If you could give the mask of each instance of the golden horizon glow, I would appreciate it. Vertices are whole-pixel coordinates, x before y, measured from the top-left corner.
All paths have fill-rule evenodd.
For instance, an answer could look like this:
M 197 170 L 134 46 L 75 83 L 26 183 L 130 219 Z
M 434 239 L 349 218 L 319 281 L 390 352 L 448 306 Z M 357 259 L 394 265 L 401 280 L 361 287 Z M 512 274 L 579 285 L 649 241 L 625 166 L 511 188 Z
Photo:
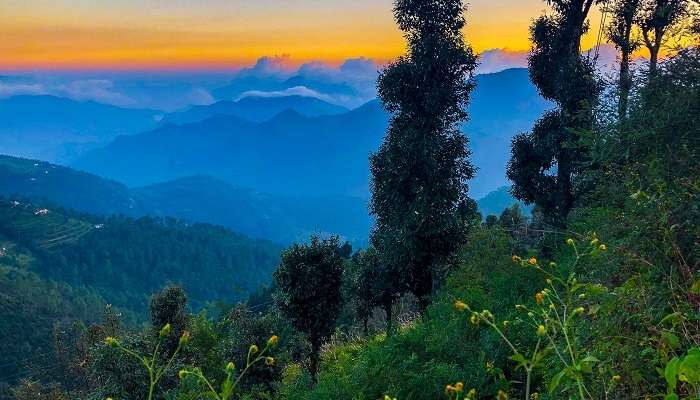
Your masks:
M 294 4 L 283 0 L 259 0 L 254 3 L 242 1 L 200 0 L 196 6 L 184 0 L 109 0 L 3 0 L 0 5 L 0 70 L 73 69 L 111 69 L 115 70 L 144 69 L 225 69 L 250 65 L 262 56 L 289 55 L 294 63 L 321 61 L 336 65 L 349 58 L 366 57 L 382 63 L 394 58 L 404 51 L 404 41 L 393 21 L 390 0 L 357 0 L 351 3 L 327 0 L 318 5 L 312 0 L 296 0 Z M 546 8 L 541 0 L 471 0 L 468 15 L 469 26 L 465 32 L 467 40 L 477 52 L 495 48 L 524 51 L 529 49 L 528 27 L 533 19 Z M 598 13 L 591 16 L 592 32 L 597 33 Z M 584 42 L 587 47 L 594 45 L 595 35 L 591 34 Z

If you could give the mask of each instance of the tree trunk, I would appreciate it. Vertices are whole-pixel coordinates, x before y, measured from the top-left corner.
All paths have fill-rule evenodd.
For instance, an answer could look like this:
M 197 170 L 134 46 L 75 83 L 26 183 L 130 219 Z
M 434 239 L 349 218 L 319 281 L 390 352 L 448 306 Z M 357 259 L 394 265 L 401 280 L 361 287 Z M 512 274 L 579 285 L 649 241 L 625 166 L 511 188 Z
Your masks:
M 319 366 L 320 351 L 321 345 L 320 340 L 316 339 L 311 341 L 312 348 L 310 358 L 309 371 L 312 377 L 313 382 L 317 382 L 318 364 Z
M 383 307 L 385 311 L 386 315 L 386 332 L 387 336 L 391 336 L 392 335 L 394 330 L 393 323 L 393 303 L 389 302 L 391 303 L 385 303 Z
M 621 56 L 619 84 L 619 99 L 618 110 L 620 123 L 626 120 L 628 107 L 629 95 L 633 84 L 630 69 L 630 55 L 628 50 L 623 50 Z
M 649 49 L 650 53 L 649 75 L 651 79 L 657 75 L 658 67 L 658 62 L 659 46 L 653 46 L 653 47 Z

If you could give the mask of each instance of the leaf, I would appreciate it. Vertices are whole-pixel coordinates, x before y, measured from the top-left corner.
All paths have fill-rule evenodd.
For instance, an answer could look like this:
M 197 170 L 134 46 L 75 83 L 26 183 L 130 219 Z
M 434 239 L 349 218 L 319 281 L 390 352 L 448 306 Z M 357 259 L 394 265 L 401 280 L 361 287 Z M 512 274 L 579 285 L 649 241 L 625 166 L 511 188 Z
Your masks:
M 559 385 L 561 380 L 566 374 L 566 369 L 564 369 L 552 377 L 552 378 L 548 386 L 548 391 L 549 389 L 550 394 L 554 392 Z
M 690 354 L 683 359 L 680 364 L 678 368 L 678 377 L 681 381 L 689 383 L 694 386 L 700 385 L 700 355 L 696 354 Z
M 678 323 L 680 322 L 680 314 L 676 312 L 674 312 L 664 317 L 660 322 L 660 324 L 670 323 L 670 324 L 674 326 Z
M 697 278 L 691 286 L 689 290 L 690 293 L 696 295 L 700 295 L 700 278 Z
M 597 314 L 601 307 L 599 304 L 594 304 L 589 307 L 588 315 L 592 315 L 590 316 Z
M 671 332 L 663 332 L 661 336 L 662 336 L 662 340 L 673 349 L 677 349 L 680 345 L 680 340 L 678 336 Z
M 520 353 L 516 353 L 510 357 L 510 359 L 517 362 L 518 363 L 524 364 L 526 361 L 525 357 L 521 354 Z
M 680 358 L 674 357 L 666 366 L 664 373 L 664 376 L 667 383 L 667 393 L 675 392 L 677 381 L 678 370 L 680 363 Z

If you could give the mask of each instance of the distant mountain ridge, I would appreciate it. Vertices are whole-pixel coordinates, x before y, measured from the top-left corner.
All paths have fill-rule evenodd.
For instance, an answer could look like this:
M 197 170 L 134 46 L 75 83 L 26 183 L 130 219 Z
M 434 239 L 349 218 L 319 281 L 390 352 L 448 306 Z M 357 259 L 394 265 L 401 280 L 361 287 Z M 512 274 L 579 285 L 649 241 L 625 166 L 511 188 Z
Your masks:
M 292 110 L 302 115 L 310 117 L 341 114 L 349 111 L 347 108 L 331 104 L 313 97 L 295 96 L 263 97 L 250 96 L 234 101 L 221 101 L 205 106 L 195 106 L 185 111 L 169 114 L 164 117 L 163 122 L 168 122 L 176 124 L 187 124 L 202 121 L 217 115 L 223 115 L 234 116 L 254 122 L 263 122 L 286 110 Z
M 85 151 L 107 143 L 121 135 L 137 133 L 155 127 L 160 113 L 152 110 L 129 109 L 87 101 L 82 102 L 48 95 L 23 95 L 0 99 L 0 154 L 9 154 L 58 162 L 70 161 Z
M 298 196 L 350 195 L 367 198 L 369 194 L 368 155 L 378 148 L 384 136 L 389 117 L 378 101 L 374 100 L 347 113 L 309 117 L 288 109 L 263 122 L 246 123 L 237 116 L 216 115 L 208 119 L 178 126 L 166 125 L 155 130 L 135 135 L 120 137 L 108 146 L 90 152 L 72 164 L 75 168 L 115 179 L 131 186 L 141 186 L 193 175 L 211 175 L 238 186 L 249 187 L 262 192 Z M 510 141 L 515 134 L 527 130 L 549 105 L 530 82 L 526 69 L 513 69 L 497 73 L 477 76 L 477 85 L 469 109 L 470 120 L 463 128 L 473 151 L 472 161 L 479 169 L 476 178 L 470 182 L 470 193 L 478 198 L 508 183 L 505 177 L 505 166 L 509 157 Z

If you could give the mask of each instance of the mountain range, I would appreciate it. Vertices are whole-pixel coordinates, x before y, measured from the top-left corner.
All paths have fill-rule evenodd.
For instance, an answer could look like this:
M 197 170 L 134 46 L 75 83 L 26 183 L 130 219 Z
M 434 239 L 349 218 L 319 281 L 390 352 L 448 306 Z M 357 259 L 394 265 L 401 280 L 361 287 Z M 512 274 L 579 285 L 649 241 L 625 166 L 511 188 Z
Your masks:
M 167 123 L 151 131 L 120 137 L 105 147 L 93 150 L 82 156 L 72 164 L 75 168 L 118 180 L 130 186 L 142 186 L 193 175 L 211 175 L 238 186 L 251 188 L 263 192 L 297 196 L 343 195 L 369 197 L 368 155 L 380 145 L 390 117 L 376 100 L 344 113 L 330 104 L 321 108 L 322 100 L 307 100 L 302 104 L 311 105 L 305 113 L 302 108 L 287 107 L 269 119 L 262 121 L 263 115 L 231 102 L 221 102 L 210 106 L 196 107 L 186 112 L 164 117 L 165 121 L 187 121 L 183 124 Z M 477 76 L 477 85 L 469 110 L 470 120 L 462 129 L 470 139 L 473 152 L 472 161 L 481 170 L 470 184 L 473 197 L 480 197 L 508 183 L 505 176 L 511 138 L 517 133 L 527 130 L 549 105 L 530 83 L 525 69 L 513 69 L 497 73 Z M 282 100 L 278 98 L 259 98 L 255 104 L 279 111 Z M 299 98 L 288 98 L 283 101 L 298 102 Z
M 156 126 L 160 113 L 156 111 L 129 109 L 88 101 L 82 102 L 59 97 L 44 95 L 21 95 L 0 100 L 0 153 L 40 159 L 55 162 L 69 162 L 84 151 L 107 144 L 116 137 L 121 135 L 138 133 Z

